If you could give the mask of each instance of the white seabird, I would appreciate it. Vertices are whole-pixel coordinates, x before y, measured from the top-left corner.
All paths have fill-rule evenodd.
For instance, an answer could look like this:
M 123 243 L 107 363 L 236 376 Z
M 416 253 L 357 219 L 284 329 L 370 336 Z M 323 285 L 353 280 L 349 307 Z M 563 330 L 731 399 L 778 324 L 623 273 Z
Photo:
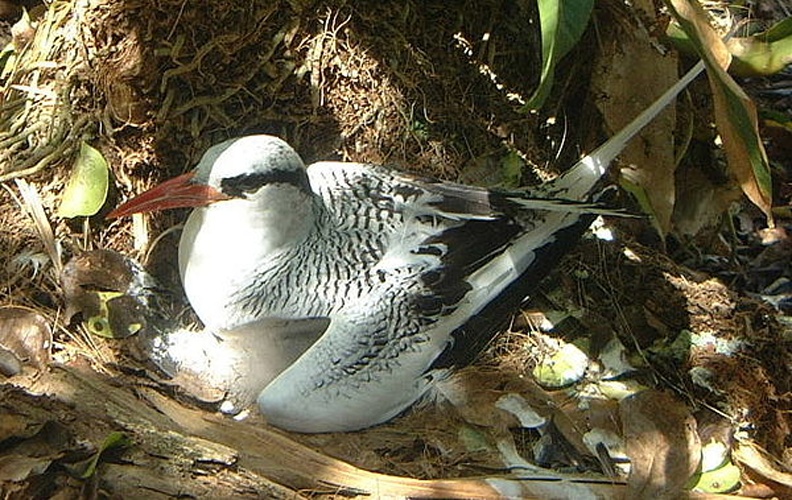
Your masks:
M 231 368 L 215 363 L 205 370 L 230 369 L 239 391 L 256 398 L 263 415 L 274 425 L 299 432 L 353 431 L 383 422 L 404 411 L 456 365 L 470 361 L 501 327 L 557 260 L 572 247 L 593 219 L 589 203 L 596 199 L 605 169 L 627 140 L 664 106 L 658 103 L 605 146 L 552 182 L 525 192 L 503 192 L 416 177 L 361 163 L 319 162 L 306 168 L 298 154 L 283 140 L 264 134 L 231 139 L 209 148 L 193 171 L 164 183 L 116 209 L 111 216 L 178 207 L 194 207 L 181 236 L 178 262 L 187 299 L 215 339 L 204 355 L 219 357 L 225 349 Z M 668 93 L 672 98 L 688 81 L 684 79 Z

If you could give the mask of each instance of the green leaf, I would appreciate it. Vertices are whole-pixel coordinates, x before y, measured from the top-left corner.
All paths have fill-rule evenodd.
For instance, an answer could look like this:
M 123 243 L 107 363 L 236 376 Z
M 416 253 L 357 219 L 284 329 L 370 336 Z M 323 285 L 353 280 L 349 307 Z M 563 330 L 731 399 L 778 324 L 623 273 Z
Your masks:
M 535 366 L 532 372 L 533 377 L 541 386 L 549 388 L 560 388 L 571 384 L 577 382 L 582 379 L 589 364 L 589 358 L 582 350 L 573 344 L 569 343 L 563 345 L 560 349 L 551 355 L 542 359 L 540 363 Z
M 792 34 L 792 16 L 778 22 L 763 33 L 756 35 L 758 37 L 764 37 L 766 42 L 774 42 L 789 38 Z
M 108 164 L 100 152 L 87 144 L 83 142 L 70 179 L 63 193 L 60 206 L 57 212 L 58 217 L 70 218 L 82 216 L 88 217 L 97 213 L 104 203 L 106 199 L 108 188 Z
M 731 64 L 727 67 L 730 74 L 746 77 L 752 77 L 772 75 L 779 72 L 792 62 L 792 18 L 787 18 L 774 25 L 766 31 L 747 37 L 733 37 L 726 41 L 725 45 L 732 56 Z M 677 48 L 686 53 L 691 54 L 697 51 L 695 44 L 677 23 L 670 23 L 666 31 L 666 35 Z
M 511 151 L 503 157 L 501 167 L 503 180 L 502 185 L 506 188 L 515 189 L 519 186 L 524 165 L 522 158 L 515 151 Z
M 746 38 L 732 38 L 725 43 L 734 57 L 729 69 L 730 72 L 739 76 L 762 76 L 771 75 L 779 72 L 792 62 L 792 18 L 788 18 L 776 24 L 766 31 Z
M 759 113 L 761 118 L 766 126 L 778 128 L 782 129 L 788 132 L 792 132 L 792 116 L 786 114 L 775 110 L 762 109 Z
M 104 338 L 115 339 L 125 338 L 141 330 L 144 325 L 139 321 L 135 320 L 134 315 L 138 312 L 133 299 L 122 292 L 110 291 L 95 291 L 90 293 L 95 297 L 98 308 L 94 315 L 89 315 L 83 324 L 90 333 Z
M 701 474 L 695 487 L 695 490 L 707 493 L 728 493 L 738 488 L 740 484 L 741 474 L 741 470 L 730 462 L 725 465 L 715 470 L 704 472 Z
M 631 170 L 625 169 L 620 179 L 620 183 L 621 187 L 634 196 L 642 211 L 650 217 L 650 221 L 659 236 L 665 241 L 665 237 L 668 229 L 661 226 L 657 212 L 654 209 L 651 198 L 644 185 L 631 178 Z
M 99 462 L 102 456 L 106 451 L 118 448 L 125 448 L 132 444 L 131 440 L 123 432 L 112 431 L 105 439 L 97 451 L 90 457 L 83 461 L 67 466 L 67 468 L 72 475 L 81 479 L 87 479 L 94 475 Z
M 523 110 L 535 110 L 541 108 L 550 92 L 553 82 L 555 66 L 571 49 L 579 40 L 586 28 L 594 4 L 593 0 L 564 1 L 560 0 L 538 0 L 539 13 L 542 36 L 542 49 L 543 67 L 539 85 Z

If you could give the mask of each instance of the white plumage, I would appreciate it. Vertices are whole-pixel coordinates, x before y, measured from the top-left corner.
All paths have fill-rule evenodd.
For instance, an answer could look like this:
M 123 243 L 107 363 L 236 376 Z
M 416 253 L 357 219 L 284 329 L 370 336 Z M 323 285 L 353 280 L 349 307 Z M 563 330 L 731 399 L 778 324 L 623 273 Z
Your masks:
M 324 162 L 305 167 L 297 154 L 283 141 L 269 135 L 236 138 L 210 148 L 183 187 L 208 186 L 215 194 L 212 202 L 193 209 L 180 240 L 179 259 L 184 290 L 197 314 L 218 340 L 213 348 L 201 347 L 216 362 L 204 368 L 227 381 L 233 392 L 258 393 L 258 404 L 272 424 L 305 432 L 353 430 L 385 421 L 408 407 L 459 358 L 469 359 L 509 317 L 500 305 L 487 326 L 467 333 L 460 329 L 499 300 L 514 309 L 556 259 L 567 251 L 587 225 L 587 216 L 561 208 L 558 201 L 535 199 L 535 193 L 498 193 L 479 188 L 419 179 L 364 164 Z M 326 318 L 319 331 L 300 336 L 318 341 L 309 346 L 284 342 L 264 320 L 301 321 L 310 318 Z M 602 173 L 581 165 L 550 187 L 555 197 L 564 197 L 570 184 L 587 197 Z M 256 387 L 239 391 L 231 381 L 237 376 L 256 380 Z M 247 355 L 234 354 L 224 365 L 217 362 L 221 350 L 239 351 L 242 339 Z M 242 361 L 264 356 L 277 351 L 286 369 L 271 356 L 257 366 Z M 181 365 L 200 369 L 194 353 Z M 169 196 L 192 202 L 169 185 Z
M 571 247 L 592 220 L 590 203 L 597 195 L 605 168 L 621 148 L 607 147 L 605 153 L 582 161 L 557 180 L 528 192 L 500 192 L 412 177 L 374 166 L 354 163 L 320 162 L 306 168 L 295 151 L 283 141 L 272 136 L 255 135 L 228 140 L 209 149 L 193 172 L 168 182 L 120 207 L 114 215 L 179 206 L 194 206 L 180 241 L 179 258 L 183 285 L 191 305 L 207 327 L 208 344 L 201 359 L 182 348 L 191 342 L 176 337 L 160 339 L 155 357 L 172 371 L 182 368 L 204 373 L 207 382 L 225 385 L 239 406 L 254 397 L 270 423 L 299 432 L 351 431 L 386 421 L 408 407 L 454 366 L 468 361 L 484 346 L 557 259 Z M 649 119 L 644 119 L 618 138 L 622 143 Z M 219 352 L 231 353 L 226 363 L 218 366 Z

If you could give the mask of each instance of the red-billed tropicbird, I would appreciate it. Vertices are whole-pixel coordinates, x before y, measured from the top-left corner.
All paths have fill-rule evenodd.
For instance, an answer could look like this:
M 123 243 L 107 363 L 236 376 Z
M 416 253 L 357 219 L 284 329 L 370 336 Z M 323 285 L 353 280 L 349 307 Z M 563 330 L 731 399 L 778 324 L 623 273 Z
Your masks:
M 599 193 L 602 175 L 628 139 L 643 126 L 690 80 L 684 78 L 657 103 L 611 141 L 554 181 L 527 192 L 502 192 L 409 176 L 380 167 L 360 163 L 318 162 L 306 168 L 298 154 L 283 140 L 264 134 L 231 139 L 210 148 L 193 171 L 162 184 L 119 207 L 112 216 L 176 207 L 195 207 L 184 228 L 179 245 L 179 263 L 184 289 L 191 305 L 212 335 L 177 342 L 166 337 L 159 339 L 159 349 L 167 348 L 167 364 L 207 371 L 206 380 L 223 379 L 242 400 L 254 398 L 270 423 L 289 430 L 315 432 L 356 430 L 384 422 L 410 406 L 459 362 L 466 362 L 493 336 L 560 256 L 570 249 L 592 220 L 587 204 Z M 196 364 L 185 346 L 201 344 L 203 360 Z

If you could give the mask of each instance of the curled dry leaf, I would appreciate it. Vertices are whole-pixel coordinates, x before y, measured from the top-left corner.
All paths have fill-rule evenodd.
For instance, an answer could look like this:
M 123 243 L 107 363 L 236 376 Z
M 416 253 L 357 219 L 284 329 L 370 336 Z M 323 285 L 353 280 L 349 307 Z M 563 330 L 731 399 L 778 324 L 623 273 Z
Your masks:
M 701 455 L 701 446 L 697 430 L 697 424 L 687 407 L 668 393 L 654 390 L 647 390 L 623 399 L 620 404 L 620 417 L 622 422 L 627 454 L 631 461 L 631 470 L 628 482 L 628 498 L 679 498 L 689 480 L 698 468 Z
M 733 452 L 734 460 L 739 463 L 753 470 L 761 476 L 792 490 L 792 474 L 786 470 L 783 470 L 784 466 L 754 443 L 750 441 L 741 441 L 735 446 Z
M 52 333 L 48 322 L 44 317 L 33 311 L 18 307 L 5 307 L 0 309 L 0 373 L 7 376 L 12 376 L 21 373 L 23 365 L 30 365 L 39 370 L 47 365 L 50 359 L 50 349 L 52 341 Z
M 66 306 L 65 316 L 68 321 L 79 312 L 87 329 L 94 334 L 110 338 L 122 338 L 135 333 L 146 326 L 149 313 L 149 303 L 150 291 L 154 286 L 153 279 L 134 261 L 116 252 L 109 250 L 94 250 L 78 255 L 66 264 L 61 276 L 61 280 Z
M 7 376 L 13 376 L 21 373 L 22 369 L 21 361 L 19 359 L 13 352 L 4 347 L 0 347 L 0 374 Z

